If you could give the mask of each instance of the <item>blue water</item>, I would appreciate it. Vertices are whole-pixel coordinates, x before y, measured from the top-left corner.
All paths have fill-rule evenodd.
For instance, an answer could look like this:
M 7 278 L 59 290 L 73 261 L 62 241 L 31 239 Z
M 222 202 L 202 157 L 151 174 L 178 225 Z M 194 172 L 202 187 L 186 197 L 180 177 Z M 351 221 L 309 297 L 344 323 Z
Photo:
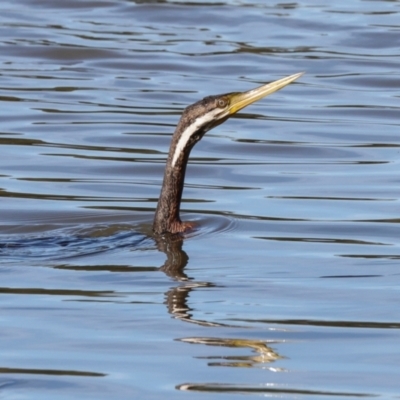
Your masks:
M 0 388 L 4 397 L 16 399 L 129 399 L 230 399 L 234 396 L 309 399 L 377 397 L 398 398 L 400 390 L 398 379 L 400 359 L 399 223 L 400 175 L 399 70 L 399 1 L 307 2 L 267 4 L 259 0 L 210 3 L 134 1 L 5 1 L 0 4 L 0 271 L 1 281 Z M 300 71 L 307 72 L 298 81 L 252 106 L 205 135 L 191 154 L 182 205 L 184 219 L 196 221 L 198 228 L 181 239 L 153 238 L 151 227 L 172 132 L 183 109 L 206 95 L 245 90 Z

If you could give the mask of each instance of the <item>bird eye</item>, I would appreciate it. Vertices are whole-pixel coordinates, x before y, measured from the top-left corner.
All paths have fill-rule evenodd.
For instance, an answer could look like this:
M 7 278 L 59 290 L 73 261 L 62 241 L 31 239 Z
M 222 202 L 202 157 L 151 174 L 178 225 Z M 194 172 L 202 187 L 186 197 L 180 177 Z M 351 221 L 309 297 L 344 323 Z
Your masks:
M 227 100 L 222 99 L 218 99 L 217 105 L 221 108 L 226 107 L 227 102 L 225 101 Z

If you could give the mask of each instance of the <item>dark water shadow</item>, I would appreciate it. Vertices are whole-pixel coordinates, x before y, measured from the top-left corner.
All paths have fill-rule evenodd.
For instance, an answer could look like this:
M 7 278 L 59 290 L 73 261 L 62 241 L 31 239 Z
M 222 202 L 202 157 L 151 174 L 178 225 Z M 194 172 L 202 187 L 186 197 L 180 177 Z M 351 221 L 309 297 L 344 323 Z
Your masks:
M 27 369 L 23 368 L 6 368 L 0 367 L 0 374 L 24 374 L 43 375 L 64 376 L 87 377 L 104 377 L 108 374 L 87 371 L 71 370 L 66 370 L 44 369 L 35 369 L 31 368 Z
M 243 385 L 217 384 L 218 383 L 196 384 L 188 383 L 176 386 L 177 390 L 198 392 L 221 393 L 244 394 L 255 394 L 268 396 L 285 395 L 292 395 L 325 396 L 348 397 L 355 397 L 359 398 L 370 397 L 378 397 L 375 395 L 363 393 L 331 391 L 296 389 L 291 389 L 284 387 L 255 387 Z

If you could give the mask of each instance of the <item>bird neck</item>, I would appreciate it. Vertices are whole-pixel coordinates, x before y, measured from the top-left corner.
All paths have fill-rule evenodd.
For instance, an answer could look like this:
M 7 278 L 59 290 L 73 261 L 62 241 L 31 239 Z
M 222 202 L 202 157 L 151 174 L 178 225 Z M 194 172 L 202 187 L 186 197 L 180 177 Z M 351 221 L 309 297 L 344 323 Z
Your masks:
M 184 224 L 181 222 L 179 214 L 185 176 L 186 168 L 190 150 L 187 151 L 187 154 L 182 154 L 177 160 L 173 160 L 176 144 L 175 134 L 172 141 L 164 175 L 163 183 L 154 219 L 153 230 L 156 234 L 167 233 L 174 233 L 183 232 L 185 228 Z

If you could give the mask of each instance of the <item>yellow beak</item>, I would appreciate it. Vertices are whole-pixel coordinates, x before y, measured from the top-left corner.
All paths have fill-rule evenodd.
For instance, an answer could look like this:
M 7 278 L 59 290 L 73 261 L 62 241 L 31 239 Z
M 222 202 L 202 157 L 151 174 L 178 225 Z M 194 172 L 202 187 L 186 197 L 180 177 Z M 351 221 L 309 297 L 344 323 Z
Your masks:
M 301 72 L 278 80 L 273 82 L 245 92 L 233 94 L 230 100 L 230 103 L 228 111 L 229 115 L 232 115 L 238 112 L 238 111 L 260 99 L 265 97 L 281 89 L 297 79 L 302 76 L 305 72 Z

